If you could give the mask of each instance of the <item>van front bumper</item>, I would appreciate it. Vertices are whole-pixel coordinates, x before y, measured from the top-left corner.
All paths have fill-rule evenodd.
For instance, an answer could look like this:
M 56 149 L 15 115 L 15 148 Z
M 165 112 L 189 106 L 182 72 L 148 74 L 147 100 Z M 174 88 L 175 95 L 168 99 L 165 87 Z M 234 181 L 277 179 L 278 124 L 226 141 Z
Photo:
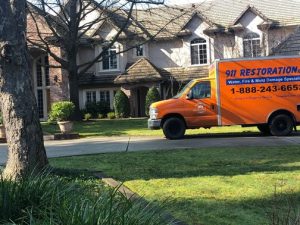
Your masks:
M 156 120 L 152 119 L 148 119 L 148 128 L 153 130 L 157 129 L 160 129 L 161 127 L 161 120 L 159 119 L 154 119 Z

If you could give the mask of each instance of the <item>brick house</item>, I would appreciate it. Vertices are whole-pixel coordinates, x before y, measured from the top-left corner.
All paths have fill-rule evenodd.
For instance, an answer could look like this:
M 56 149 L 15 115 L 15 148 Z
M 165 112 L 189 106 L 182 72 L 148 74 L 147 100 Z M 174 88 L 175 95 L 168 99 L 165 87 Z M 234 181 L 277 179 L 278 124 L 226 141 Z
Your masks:
M 80 98 L 80 107 L 84 109 L 86 102 L 109 101 L 112 109 L 114 93 L 121 88 L 129 96 L 131 104 L 131 114 L 136 117 L 145 115 L 145 97 L 148 89 L 153 86 L 159 89 L 162 98 L 168 98 L 175 94 L 179 88 L 191 79 L 208 76 L 208 66 L 217 58 L 256 57 L 274 55 L 300 55 L 300 31 L 298 27 L 300 20 L 298 9 L 300 5 L 300 1 L 266 0 L 209 0 L 204 3 L 174 8 L 158 7 L 150 11 L 136 10 L 133 14 L 131 23 L 136 24 L 135 28 L 129 27 L 116 44 L 107 51 L 107 59 L 94 65 L 80 80 L 79 94 Z M 67 98 L 67 82 L 59 69 L 46 70 L 42 63 L 47 63 L 52 60 L 37 49 L 31 49 L 31 54 L 33 58 L 33 74 L 39 107 L 43 112 L 40 117 L 46 119 L 50 103 L 56 100 Z M 87 39 L 99 39 L 108 40 L 116 31 L 117 22 L 112 20 L 92 29 Z M 83 63 L 94 57 L 95 53 L 102 51 L 102 45 L 81 45 L 78 57 L 78 62 Z M 151 41 L 135 46 L 144 36 L 151 37 Z M 130 33 L 135 33 L 134 38 L 127 34 Z M 39 59 L 41 63 L 35 64 Z M 157 35 L 157 30 L 161 30 Z

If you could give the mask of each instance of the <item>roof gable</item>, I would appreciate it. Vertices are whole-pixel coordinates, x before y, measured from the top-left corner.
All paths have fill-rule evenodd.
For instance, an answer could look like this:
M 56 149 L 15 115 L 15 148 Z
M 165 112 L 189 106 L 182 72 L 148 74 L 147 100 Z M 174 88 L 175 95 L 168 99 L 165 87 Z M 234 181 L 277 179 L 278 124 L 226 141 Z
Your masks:
M 233 21 L 233 25 L 237 25 L 242 18 L 249 12 L 251 12 L 256 15 L 260 17 L 265 21 L 263 22 L 269 21 L 269 19 L 253 6 L 249 5 L 244 11 L 242 11 L 240 15 Z
M 155 81 L 164 79 L 163 78 L 159 71 L 149 60 L 145 58 L 141 58 L 127 69 L 124 74 L 122 74 L 116 78 L 114 82 L 117 83 L 129 83 L 148 82 Z

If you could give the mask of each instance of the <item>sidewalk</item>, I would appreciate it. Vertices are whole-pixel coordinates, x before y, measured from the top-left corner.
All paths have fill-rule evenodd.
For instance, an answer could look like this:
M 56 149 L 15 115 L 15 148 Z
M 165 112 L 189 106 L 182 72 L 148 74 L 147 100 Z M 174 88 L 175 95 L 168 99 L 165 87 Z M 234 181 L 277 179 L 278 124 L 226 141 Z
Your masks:
M 70 140 L 50 141 L 45 141 L 45 145 L 48 157 L 50 158 L 67 156 L 91 154 L 118 152 L 123 152 L 127 151 L 131 152 L 136 151 L 159 150 L 181 149 L 196 148 L 223 147 L 239 147 L 246 146 L 244 147 L 255 146 L 273 146 L 298 145 L 300 149 L 300 136 L 281 137 L 263 136 L 254 135 L 250 136 L 243 135 L 237 136 L 230 135 L 226 136 L 212 135 L 211 136 L 204 135 L 200 136 L 188 136 L 184 139 L 178 140 L 168 140 L 162 137 L 148 137 L 142 136 L 128 137 L 124 136 L 120 137 L 104 137 L 86 138 Z M 1 165 L 5 163 L 7 159 L 7 144 L 0 144 L 0 163 Z

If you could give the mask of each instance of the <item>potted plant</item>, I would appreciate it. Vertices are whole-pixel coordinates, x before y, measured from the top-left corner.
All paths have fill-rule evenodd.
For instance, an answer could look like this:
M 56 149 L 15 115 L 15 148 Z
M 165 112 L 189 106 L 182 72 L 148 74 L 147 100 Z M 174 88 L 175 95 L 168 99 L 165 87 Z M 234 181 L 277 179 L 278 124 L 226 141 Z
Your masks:
M 0 139 L 2 139 L 6 138 L 6 134 L 5 129 L 3 122 L 3 116 L 1 111 L 0 114 Z
M 63 134 L 69 133 L 72 131 L 73 127 L 73 123 L 74 122 L 70 121 L 70 118 L 74 112 L 75 108 L 75 106 L 72 102 L 68 101 L 60 101 L 52 104 L 51 109 L 49 116 L 49 120 L 52 121 L 56 121 L 59 126 L 60 130 Z

